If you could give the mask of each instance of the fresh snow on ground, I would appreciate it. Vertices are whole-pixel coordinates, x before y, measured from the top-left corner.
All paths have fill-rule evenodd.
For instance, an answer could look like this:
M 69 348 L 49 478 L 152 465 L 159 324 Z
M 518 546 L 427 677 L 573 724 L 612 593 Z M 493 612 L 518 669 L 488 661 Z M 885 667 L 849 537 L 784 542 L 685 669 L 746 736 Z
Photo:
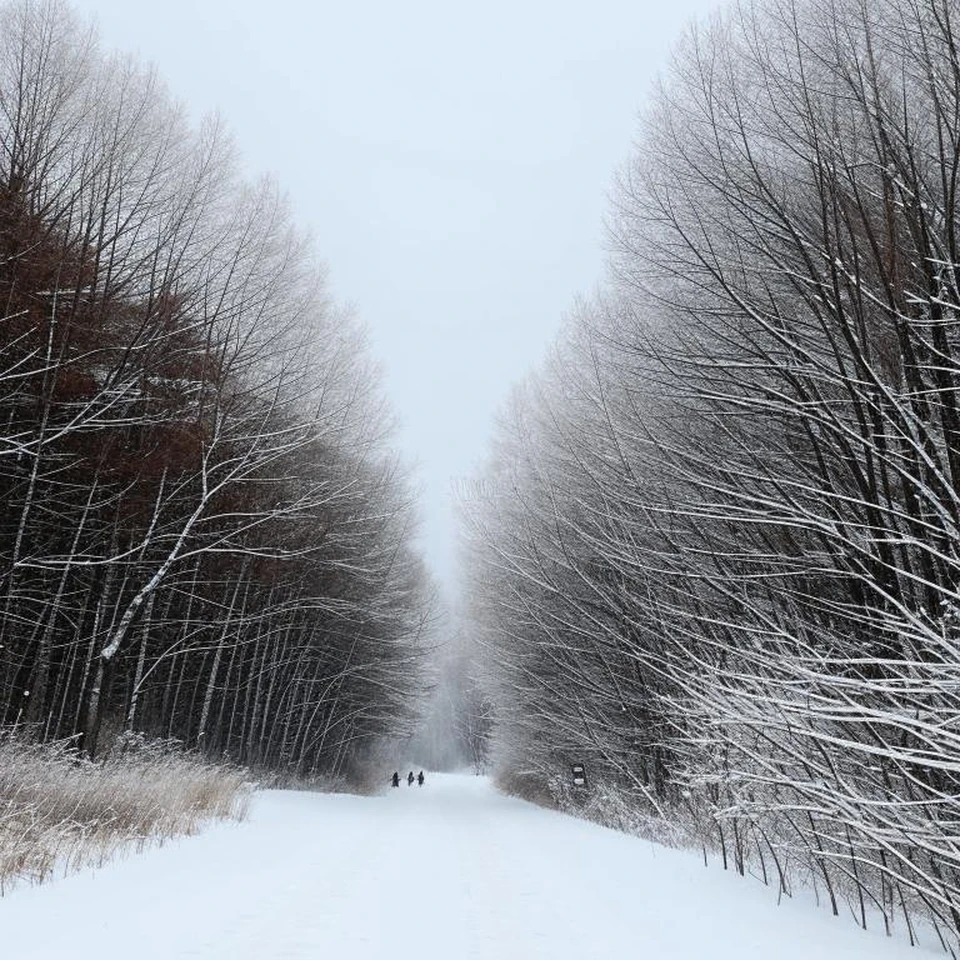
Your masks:
M 0 900 L 0 957 L 27 960 L 175 960 L 180 957 L 219 960 L 366 960 L 432 960 L 436 958 L 639 960 L 920 960 L 929 954 L 856 928 L 849 918 L 835 918 L 809 904 L 786 901 L 778 908 L 772 890 L 703 864 L 696 854 L 670 850 L 497 794 L 486 779 L 433 775 L 422 788 L 402 786 L 376 798 L 270 791 L 258 795 L 247 823 L 216 826 L 198 837 L 184 839 L 87 873 L 15 892 Z

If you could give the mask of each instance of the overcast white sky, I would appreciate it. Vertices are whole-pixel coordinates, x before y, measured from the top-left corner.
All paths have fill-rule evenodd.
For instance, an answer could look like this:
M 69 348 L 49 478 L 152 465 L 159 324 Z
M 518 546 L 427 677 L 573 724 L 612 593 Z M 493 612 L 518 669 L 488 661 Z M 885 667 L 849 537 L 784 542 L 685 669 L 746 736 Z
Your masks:
M 97 18 L 105 45 L 133 52 L 156 64 L 172 90 L 198 116 L 216 108 L 232 128 L 252 173 L 271 172 L 289 193 L 298 222 L 311 231 L 329 271 L 333 296 L 354 306 L 371 333 L 375 352 L 385 369 L 385 388 L 401 420 L 400 444 L 423 480 L 424 548 L 437 577 L 451 584 L 454 552 L 451 483 L 469 473 L 484 455 L 495 413 L 513 383 L 539 361 L 577 292 L 590 292 L 602 273 L 603 219 L 613 172 L 629 153 L 638 111 L 687 20 L 716 6 L 713 0 L 596 0 L 574 3 L 563 0 L 488 0 L 467 4 L 437 0 L 299 0 L 74 0 L 76 8 Z

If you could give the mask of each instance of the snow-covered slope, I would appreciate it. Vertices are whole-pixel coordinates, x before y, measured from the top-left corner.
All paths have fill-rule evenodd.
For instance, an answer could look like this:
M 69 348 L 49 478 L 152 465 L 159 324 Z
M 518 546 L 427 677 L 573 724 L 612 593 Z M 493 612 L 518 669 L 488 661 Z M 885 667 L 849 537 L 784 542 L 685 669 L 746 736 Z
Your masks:
M 583 958 L 823 960 L 919 960 L 926 955 L 804 904 L 788 902 L 777 908 L 772 890 L 703 865 L 696 855 L 673 851 L 498 795 L 485 780 L 466 776 L 430 776 L 424 788 L 402 786 L 374 799 L 276 791 L 260 794 L 247 824 L 223 826 L 89 873 L 14 893 L 0 901 L 0 956 L 28 960 L 173 960 L 177 958 L 385 960 Z

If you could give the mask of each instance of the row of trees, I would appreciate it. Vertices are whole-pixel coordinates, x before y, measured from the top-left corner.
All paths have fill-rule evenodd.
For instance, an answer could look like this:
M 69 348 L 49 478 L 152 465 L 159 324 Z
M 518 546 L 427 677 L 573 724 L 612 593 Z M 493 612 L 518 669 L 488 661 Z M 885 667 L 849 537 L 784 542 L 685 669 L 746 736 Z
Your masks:
M 408 481 L 388 446 L 391 423 L 359 330 L 325 296 L 323 280 L 272 182 L 244 183 L 229 139 L 215 119 L 194 128 L 150 69 L 98 50 L 96 35 L 57 0 L 13 0 L 0 9 L 0 725 L 27 724 L 45 738 L 79 735 L 91 755 L 110 728 L 175 738 L 240 761 L 312 772 L 345 773 L 381 736 L 407 734 L 415 721 L 430 602 L 427 578 L 411 545 L 414 515 Z
M 632 798 L 634 806 L 691 832 L 740 871 L 754 870 L 787 891 L 798 877 L 814 883 L 834 905 L 850 902 L 860 921 L 930 925 L 955 950 L 960 929 L 960 334 L 960 40 L 954 0 L 769 0 L 742 4 L 687 34 L 647 116 L 640 145 L 621 176 L 614 203 L 610 278 L 602 295 L 578 309 L 546 367 L 517 391 L 501 424 L 494 456 L 465 512 L 470 601 L 490 698 L 495 703 L 495 758 L 502 777 L 544 791 L 576 760 L 587 760 L 593 779 Z

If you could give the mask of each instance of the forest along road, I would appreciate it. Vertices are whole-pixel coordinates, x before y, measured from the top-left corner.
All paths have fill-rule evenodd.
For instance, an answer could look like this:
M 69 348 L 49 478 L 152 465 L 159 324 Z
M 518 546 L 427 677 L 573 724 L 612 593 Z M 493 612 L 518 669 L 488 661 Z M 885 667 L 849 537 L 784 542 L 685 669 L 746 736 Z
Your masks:
M 697 854 L 670 850 L 497 794 L 486 780 L 469 776 L 429 776 L 424 787 L 402 785 L 374 798 L 273 791 L 258 794 L 247 823 L 216 826 L 203 834 L 39 887 L 19 888 L 0 901 L 0 957 L 22 960 L 126 960 L 320 958 L 388 960 L 582 958 L 822 960 L 920 960 L 926 953 L 857 929 L 849 918 L 837 919 L 807 903 L 786 902 L 778 909 L 772 889 L 703 865 Z

